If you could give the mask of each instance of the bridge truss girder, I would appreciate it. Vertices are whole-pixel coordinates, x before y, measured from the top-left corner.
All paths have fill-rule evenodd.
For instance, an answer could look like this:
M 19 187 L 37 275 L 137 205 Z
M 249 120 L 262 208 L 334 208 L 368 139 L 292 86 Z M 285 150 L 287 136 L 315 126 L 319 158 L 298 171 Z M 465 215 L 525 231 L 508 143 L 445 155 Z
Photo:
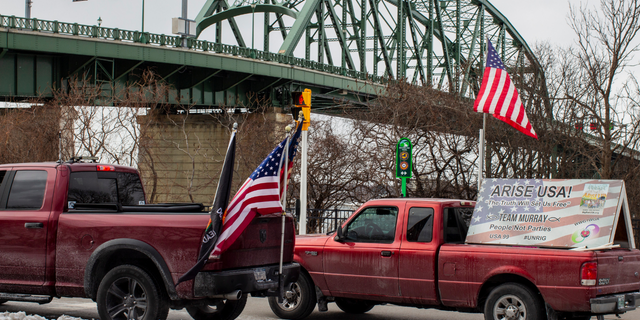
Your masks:
M 244 46 L 247 37 L 262 39 L 263 51 L 298 57 L 324 64 L 330 64 L 348 70 L 370 74 L 372 78 L 405 79 L 415 84 L 432 86 L 441 90 L 473 98 L 479 87 L 484 67 L 486 39 L 490 39 L 498 50 L 510 73 L 522 82 L 522 88 L 538 88 L 544 84 L 538 63 L 528 45 L 506 18 L 487 0 L 286 0 L 280 3 L 273 0 L 236 0 L 230 7 L 225 0 L 209 0 L 196 19 L 199 33 L 211 25 L 220 31 L 225 23 L 223 7 L 237 12 L 233 19 L 245 14 L 255 15 L 259 7 L 263 22 L 262 34 L 250 34 L 260 32 L 260 28 L 246 31 L 230 25 L 234 35 L 245 34 L 235 45 Z M 290 14 L 283 14 L 284 10 L 295 13 L 295 19 L 287 18 Z M 219 37 L 215 40 L 220 43 L 234 40 Z M 215 20 L 215 24 L 208 23 Z

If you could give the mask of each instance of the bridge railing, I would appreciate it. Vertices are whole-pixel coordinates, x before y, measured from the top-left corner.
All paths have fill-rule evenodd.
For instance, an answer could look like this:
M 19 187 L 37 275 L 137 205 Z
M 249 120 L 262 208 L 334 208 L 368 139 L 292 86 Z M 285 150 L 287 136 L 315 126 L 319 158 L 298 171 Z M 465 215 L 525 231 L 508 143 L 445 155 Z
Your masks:
M 8 28 L 47 33 L 60 34 L 109 40 L 138 43 L 168 47 L 183 47 L 183 38 L 176 36 L 118 29 L 119 28 L 107 28 L 98 26 L 82 25 L 75 23 L 68 23 L 56 21 L 40 20 L 36 18 L 29 19 L 13 16 L 0 15 L 0 28 Z M 298 67 L 349 77 L 355 79 L 379 83 L 384 83 L 388 80 L 383 77 L 341 67 L 321 63 L 316 61 L 243 47 L 211 42 L 204 40 L 198 40 L 194 38 L 187 38 L 186 47 L 191 50 L 231 55 L 291 65 Z

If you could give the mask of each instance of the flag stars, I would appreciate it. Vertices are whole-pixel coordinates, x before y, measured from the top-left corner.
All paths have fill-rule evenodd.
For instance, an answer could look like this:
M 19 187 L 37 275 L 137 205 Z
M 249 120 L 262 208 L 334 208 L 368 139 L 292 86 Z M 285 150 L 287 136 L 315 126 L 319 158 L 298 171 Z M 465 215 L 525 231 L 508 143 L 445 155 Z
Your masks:
M 511 212 L 513 212 L 517 211 L 517 207 L 515 206 L 514 206 L 510 208 Z

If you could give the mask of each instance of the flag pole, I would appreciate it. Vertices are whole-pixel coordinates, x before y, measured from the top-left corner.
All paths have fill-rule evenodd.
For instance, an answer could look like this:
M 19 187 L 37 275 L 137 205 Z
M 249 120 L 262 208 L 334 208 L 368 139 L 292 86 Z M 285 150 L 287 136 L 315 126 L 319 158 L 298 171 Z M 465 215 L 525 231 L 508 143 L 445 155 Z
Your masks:
M 481 187 L 482 182 L 483 178 L 483 174 L 485 157 L 485 143 L 486 121 L 486 112 L 483 115 L 483 127 L 479 131 L 479 149 L 478 172 L 478 179 L 477 184 L 478 194 Z
M 278 302 L 283 303 L 284 287 L 283 267 L 284 249 L 285 230 L 286 212 L 286 202 L 288 170 L 288 161 L 289 145 L 291 137 L 291 127 L 287 125 L 285 129 L 287 136 L 284 152 L 284 166 L 283 177 L 284 181 L 282 201 L 283 212 L 281 213 L 282 219 L 281 237 L 280 250 L 279 269 L 278 278 Z

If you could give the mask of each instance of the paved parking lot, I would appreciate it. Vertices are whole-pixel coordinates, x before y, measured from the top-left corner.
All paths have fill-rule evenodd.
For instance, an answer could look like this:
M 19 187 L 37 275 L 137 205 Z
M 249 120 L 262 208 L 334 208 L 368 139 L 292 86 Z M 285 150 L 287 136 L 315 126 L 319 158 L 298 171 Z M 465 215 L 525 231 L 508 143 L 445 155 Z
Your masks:
M 316 311 L 309 316 L 307 320 L 443 320 L 482 320 L 483 316 L 479 314 L 471 314 L 425 309 L 387 305 L 377 306 L 367 313 L 362 315 L 355 315 L 347 314 L 338 309 L 335 304 L 330 303 L 328 312 L 321 313 Z M 69 298 L 54 299 L 50 304 L 40 305 L 34 303 L 8 302 L 0 306 L 0 312 L 12 312 L 25 311 L 28 315 L 35 314 L 43 316 L 49 319 L 56 319 L 62 315 L 67 315 L 87 319 L 98 319 L 98 316 L 95 303 L 89 299 Z M 239 320 L 266 320 L 277 319 L 271 311 L 266 298 L 249 298 L 247 305 Z M 184 310 L 171 310 L 168 320 L 192 320 L 188 313 Z M 619 318 L 615 316 L 606 316 L 605 319 L 640 320 L 640 310 L 626 313 Z

